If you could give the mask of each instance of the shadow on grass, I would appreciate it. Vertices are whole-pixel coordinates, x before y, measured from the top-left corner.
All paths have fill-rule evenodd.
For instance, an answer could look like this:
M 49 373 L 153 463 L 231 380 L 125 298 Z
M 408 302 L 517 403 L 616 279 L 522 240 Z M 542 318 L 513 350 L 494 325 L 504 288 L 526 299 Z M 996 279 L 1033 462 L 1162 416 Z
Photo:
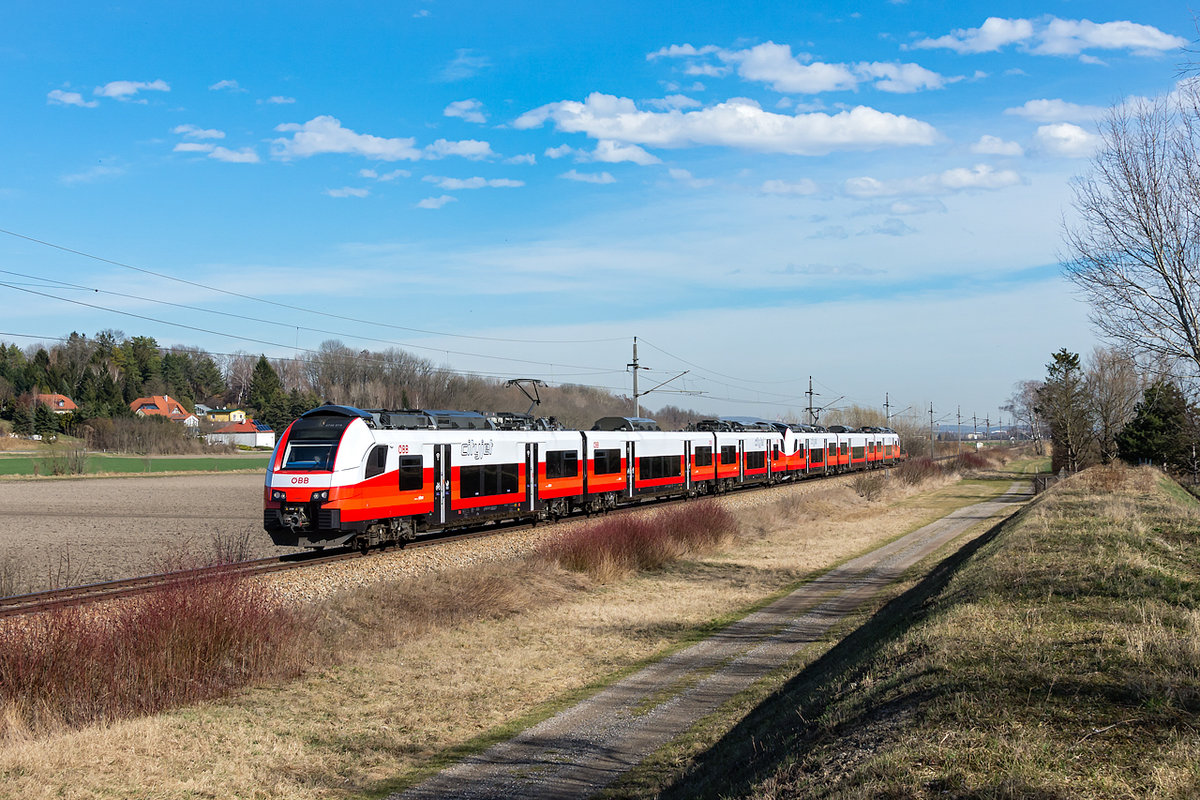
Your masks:
M 936 565 L 918 584 L 886 604 L 866 622 L 760 704 L 704 754 L 698 757 L 690 769 L 660 793 L 661 798 L 734 797 L 749 795 L 754 786 L 777 772 L 783 762 L 802 757 L 804 749 L 828 732 L 817 722 L 829 701 L 868 666 L 883 647 L 900 636 L 923 617 L 927 604 L 938 596 L 961 567 L 1015 518 L 1011 517 L 986 530 Z

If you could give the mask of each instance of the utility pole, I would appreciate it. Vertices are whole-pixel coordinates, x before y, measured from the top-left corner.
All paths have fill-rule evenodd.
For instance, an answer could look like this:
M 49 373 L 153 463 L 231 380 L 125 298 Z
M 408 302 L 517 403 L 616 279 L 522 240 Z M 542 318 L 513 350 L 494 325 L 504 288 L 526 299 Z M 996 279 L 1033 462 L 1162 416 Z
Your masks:
M 885 401 L 884 405 L 885 409 L 885 427 L 890 428 L 890 399 L 889 394 L 885 392 Z
M 808 399 L 807 411 L 809 418 L 809 425 L 815 425 L 816 418 L 814 414 L 813 401 L 814 393 L 812 387 L 812 377 L 810 374 L 809 378 L 808 391 L 805 393 Z
M 991 436 L 990 425 L 990 415 L 985 417 L 985 441 L 990 441 Z
M 961 431 L 962 423 L 961 406 L 958 406 L 957 413 L 957 453 L 961 455 Z
M 638 365 L 637 336 L 633 338 L 633 355 L 632 362 L 627 365 L 627 370 L 632 368 L 633 378 L 633 418 L 640 417 L 639 397 L 638 386 L 638 373 L 639 369 L 646 369 Z
M 930 458 L 934 457 L 934 403 L 930 402 L 929 407 L 929 456 Z

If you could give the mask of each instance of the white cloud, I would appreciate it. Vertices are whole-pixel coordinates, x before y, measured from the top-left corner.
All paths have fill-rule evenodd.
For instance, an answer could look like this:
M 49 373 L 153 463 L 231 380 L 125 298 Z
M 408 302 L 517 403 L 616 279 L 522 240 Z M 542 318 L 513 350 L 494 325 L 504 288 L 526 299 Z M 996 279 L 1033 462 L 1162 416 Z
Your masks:
M 415 138 L 385 138 L 367 134 L 360 134 L 342 126 L 339 120 L 324 114 L 302 124 L 286 123 L 276 127 L 275 131 L 295 133 L 292 137 L 275 139 L 272 143 L 272 153 L 275 157 L 283 159 L 305 158 L 324 153 L 342 153 L 362 156 L 370 159 L 387 161 L 404 160 L 418 161 L 422 156 L 421 151 L 415 148 Z
M 816 194 L 819 190 L 818 185 L 809 178 L 791 182 L 775 179 L 766 181 L 762 184 L 761 191 L 766 194 L 789 195 L 799 196 Z
M 340 198 L 352 197 L 363 198 L 369 196 L 369 190 L 365 188 L 349 187 L 344 187 L 336 189 L 326 189 L 324 193 L 331 197 Z
M 551 148 L 547 148 L 544 152 L 545 156 L 552 159 L 557 159 L 576 153 L 577 151 L 569 145 L 565 144 Z
M 427 9 L 421 9 L 412 15 L 413 18 L 427 18 L 431 16 L 431 12 Z
M 195 125 L 191 124 L 184 124 L 174 127 L 171 132 L 192 139 L 221 139 L 225 138 L 225 133 L 217 129 L 202 129 Z
M 47 96 L 47 103 L 53 105 L 68 105 L 89 108 L 93 108 L 99 105 L 99 101 L 85 101 L 80 93 L 56 89 L 49 92 Z
M 631 99 L 593 92 L 584 102 L 563 101 L 546 105 L 521 115 L 513 124 L 518 129 L 535 128 L 551 119 L 560 131 L 585 133 L 593 138 L 668 148 L 715 145 L 798 155 L 823 155 L 836 150 L 861 150 L 892 146 L 933 144 L 939 136 L 933 126 L 918 120 L 861 106 L 834 114 L 810 113 L 793 116 L 768 112 L 747 101 L 730 100 L 708 108 L 687 112 L 676 110 L 661 113 L 638 110 Z
M 675 180 L 684 183 L 691 188 L 702 188 L 710 186 L 715 182 L 711 179 L 697 179 L 687 170 L 679 168 L 668 168 L 668 174 Z
M 636 145 L 625 145 L 609 140 L 601 140 L 589 155 L 590 160 L 607 163 L 633 162 L 642 166 L 661 163 L 661 159 L 653 155 Z
M 609 173 L 605 171 L 598 173 L 579 173 L 577 170 L 573 169 L 560 175 L 559 177 L 574 181 L 598 184 L 608 184 L 615 183 L 616 179 Z
M 173 152 L 197 152 L 210 153 L 215 149 L 215 145 L 198 142 L 181 142 L 174 145 Z
M 296 103 L 296 99 L 292 97 L 276 95 L 263 100 L 258 101 L 261 105 L 262 103 L 269 104 L 292 104 Z
M 382 182 L 388 182 L 400 178 L 405 178 L 410 177 L 412 173 L 408 170 L 398 169 L 382 174 L 372 169 L 361 169 L 358 173 L 360 177 L 368 178 Z
M 472 77 L 484 69 L 491 66 L 490 62 L 486 57 L 477 55 L 470 49 L 457 49 L 455 58 L 441 71 L 439 77 L 443 82 L 453 82 L 463 80 Z
M 451 102 L 444 110 L 444 116 L 461 118 L 469 122 L 481 124 L 486 123 L 487 119 L 482 110 L 483 104 L 475 99 L 464 100 Z
M 1048 155 L 1075 158 L 1091 156 L 1100 147 L 1102 140 L 1098 135 L 1091 133 L 1076 125 L 1069 123 L 1057 123 L 1039 127 L 1035 133 L 1034 138 L 1038 150 Z
M 208 89 L 214 91 L 227 90 L 237 92 L 243 92 L 247 90 L 241 88 L 237 80 L 221 80 L 209 86 Z
M 90 168 L 82 172 L 65 175 L 60 178 L 60 182 L 67 185 L 71 185 L 79 183 L 91 183 L 100 180 L 115 177 L 124 174 L 125 170 L 121 167 L 98 165 Z
M 1024 154 L 1023 148 L 1016 142 L 1006 141 L 998 137 L 990 135 L 983 135 L 977 142 L 971 145 L 970 149 L 972 153 L 983 155 L 1019 156 Z
M 665 110 L 672 109 L 694 108 L 702 106 L 702 102 L 681 94 L 672 94 L 660 99 L 653 99 L 646 101 L 647 105 Z
M 516 155 L 504 160 L 503 163 L 510 164 L 519 164 L 536 165 L 536 157 L 534 153 Z
M 235 151 L 221 146 L 217 146 L 210 152 L 208 157 L 217 160 L 230 163 L 259 163 L 260 159 L 258 155 L 253 148 L 244 148 Z
M 1164 32 L 1152 26 L 1123 21 L 1096 23 L 1086 20 L 1064 20 L 1050 15 L 1033 20 L 990 17 L 979 28 L 957 29 L 941 37 L 924 39 L 913 44 L 914 48 L 946 48 L 962 54 L 998 51 L 1013 43 L 1034 54 L 1073 56 L 1090 49 L 1125 50 L 1140 56 L 1156 55 L 1187 46 L 1187 40 Z M 1087 56 L 1088 61 L 1096 62 L 1095 57 Z
M 94 95 L 113 98 L 124 101 L 131 100 L 139 91 L 156 91 L 169 92 L 171 87 L 164 81 L 160 79 L 149 82 L 114 81 L 94 89 Z
M 431 197 L 423 199 L 416 204 L 418 208 L 431 209 L 437 209 L 451 202 L 456 202 L 458 198 L 448 195 L 443 195 L 438 197 Z
M 444 139 L 439 139 L 424 149 L 426 158 L 437 159 L 449 156 L 458 156 L 472 160 L 480 160 L 496 156 L 488 142 L 476 140 L 449 141 Z
M 1074 104 L 1060 99 L 1036 99 L 1028 101 L 1020 107 L 1009 108 L 1005 110 L 1005 114 L 1023 117 L 1038 122 L 1056 122 L 1090 120 L 1095 119 L 1103 115 L 1106 111 L 1103 107 Z
M 917 231 L 898 218 L 890 218 L 869 228 L 859 231 L 856 236 L 875 235 L 903 236 Z
M 478 176 L 466 179 L 432 176 L 427 176 L 422 179 L 435 184 L 441 188 L 448 190 L 457 190 L 487 188 L 511 188 L 520 187 L 525 185 L 523 181 L 508 179 L 486 179 Z
M 768 84 L 777 92 L 809 94 L 831 91 L 855 90 L 861 82 L 872 82 L 878 90 L 896 93 L 909 93 L 925 89 L 939 89 L 958 78 L 950 79 L 916 64 L 865 62 L 851 64 L 814 62 L 809 54 L 793 54 L 790 45 L 768 42 L 743 50 L 728 50 L 712 46 L 697 50 L 689 45 L 664 48 L 649 57 L 713 55 L 726 65 L 735 65 L 741 79 Z M 709 63 L 690 63 L 685 71 L 689 74 L 723 75 L 728 69 Z M 650 101 L 649 105 L 658 106 L 661 101 Z
M 654 60 L 661 57 L 687 57 L 698 56 L 717 52 L 721 49 L 713 45 L 707 45 L 700 48 L 696 48 L 690 44 L 684 44 L 682 45 L 670 45 L 646 56 L 647 60 Z
M 843 184 L 846 195 L 859 198 L 873 198 L 906 195 L 933 195 L 974 189 L 997 190 L 1017 185 L 1023 182 L 1019 174 L 1011 170 L 996 170 L 990 166 L 981 164 L 971 169 L 963 168 L 950 169 L 940 173 L 914 178 L 884 181 L 869 177 L 850 178 Z

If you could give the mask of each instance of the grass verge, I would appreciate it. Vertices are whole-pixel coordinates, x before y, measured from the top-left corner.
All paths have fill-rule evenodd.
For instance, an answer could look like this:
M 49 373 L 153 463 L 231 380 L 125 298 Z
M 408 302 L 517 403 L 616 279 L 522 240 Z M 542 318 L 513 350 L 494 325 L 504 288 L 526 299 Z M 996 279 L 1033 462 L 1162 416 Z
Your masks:
M 858 643 L 854 634 L 761 705 L 663 796 L 752 796 L 758 798 L 971 797 L 1103 798 L 1121 796 L 1193 797 L 1200 793 L 1200 745 L 1195 734 L 1200 718 L 1200 505 L 1164 487 L 1158 472 L 1111 467 L 1086 472 L 1057 486 L 966 557 L 950 563 L 871 619 L 872 635 Z

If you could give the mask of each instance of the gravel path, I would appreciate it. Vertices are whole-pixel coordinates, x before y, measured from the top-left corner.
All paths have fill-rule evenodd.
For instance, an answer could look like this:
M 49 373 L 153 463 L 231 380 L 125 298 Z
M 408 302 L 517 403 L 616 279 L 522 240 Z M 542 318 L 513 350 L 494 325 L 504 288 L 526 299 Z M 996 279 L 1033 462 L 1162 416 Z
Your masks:
M 903 573 L 977 523 L 1013 513 L 1027 497 L 1027 484 L 1016 483 L 1000 498 L 966 507 L 876 550 L 848 562 L 710 638 L 650 666 L 511 739 L 446 770 L 390 800 L 515 797 L 578 798 L 595 794 L 641 761 L 655 749 L 680 735 L 698 720 L 782 664 Z

